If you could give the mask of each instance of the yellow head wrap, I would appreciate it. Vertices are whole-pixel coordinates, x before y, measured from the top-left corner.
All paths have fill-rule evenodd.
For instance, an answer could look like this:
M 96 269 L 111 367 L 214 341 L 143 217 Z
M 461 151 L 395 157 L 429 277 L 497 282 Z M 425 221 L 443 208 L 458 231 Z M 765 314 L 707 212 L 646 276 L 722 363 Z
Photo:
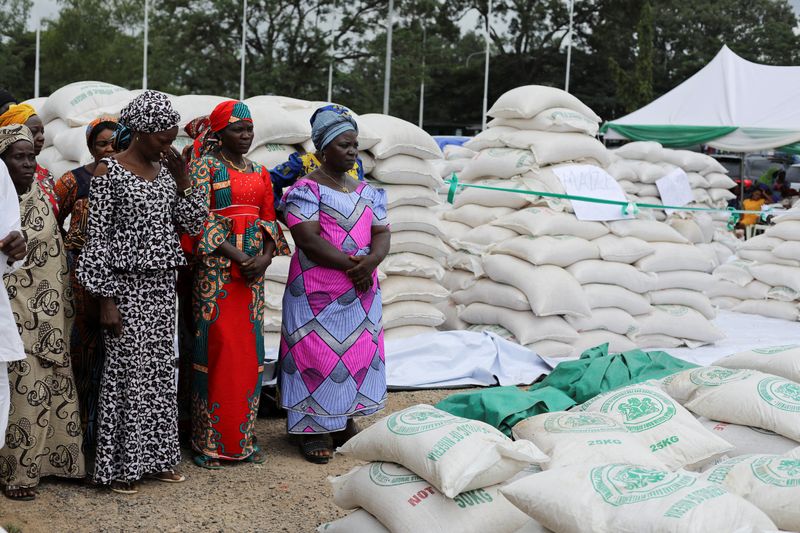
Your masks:
M 32 116 L 37 114 L 35 109 L 31 105 L 22 103 L 23 104 L 12 104 L 7 111 L 0 116 L 0 127 L 16 124 L 24 124 Z

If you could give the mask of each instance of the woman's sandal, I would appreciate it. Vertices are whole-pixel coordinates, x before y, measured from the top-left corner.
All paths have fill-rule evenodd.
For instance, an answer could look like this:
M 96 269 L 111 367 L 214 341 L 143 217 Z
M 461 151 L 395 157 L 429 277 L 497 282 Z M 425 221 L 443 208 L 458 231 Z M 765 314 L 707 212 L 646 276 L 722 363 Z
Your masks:
M 121 494 L 130 495 L 138 493 L 138 488 L 136 483 L 134 482 L 112 481 L 110 487 L 111 491 Z
M 211 470 L 217 470 L 224 469 L 218 459 L 204 455 L 199 454 L 194 456 L 193 460 L 196 465 L 203 468 Z
M 186 477 L 182 474 L 177 472 L 173 469 L 169 469 L 159 473 L 151 474 L 147 476 L 150 479 L 168 483 L 181 483 L 185 481 Z
M 267 459 L 267 454 L 256 444 L 253 451 L 249 456 L 241 461 L 247 463 L 259 464 L 263 464 Z
M 332 457 L 333 451 L 333 444 L 330 435 L 326 434 L 316 434 L 311 436 L 302 435 L 299 447 L 304 458 L 308 461 L 315 464 L 327 464 Z M 319 455 L 319 452 L 324 452 L 328 452 L 328 455 Z
M 3 490 L 5 496 L 10 499 L 18 501 L 30 501 L 35 500 L 36 492 L 34 487 L 26 487 L 10 488 L 6 487 Z

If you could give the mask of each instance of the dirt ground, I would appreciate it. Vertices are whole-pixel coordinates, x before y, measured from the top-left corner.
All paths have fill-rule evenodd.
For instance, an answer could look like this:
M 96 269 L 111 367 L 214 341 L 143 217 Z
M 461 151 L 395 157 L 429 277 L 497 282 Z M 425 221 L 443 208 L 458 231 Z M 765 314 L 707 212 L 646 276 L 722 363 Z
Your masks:
M 344 512 L 333 503 L 327 477 L 346 473 L 360 462 L 339 456 L 326 465 L 315 465 L 304 460 L 285 434 L 285 418 L 262 418 L 257 421 L 256 432 L 260 444 L 271 456 L 263 465 L 239 464 L 215 471 L 199 468 L 192 463 L 190 452 L 184 448 L 181 469 L 188 479 L 184 484 L 171 484 L 149 481 L 142 483 L 138 494 L 126 496 L 74 482 L 47 478 L 42 481 L 36 501 L 16 502 L 0 496 L 0 525 L 11 533 L 112 532 L 145 531 L 178 532 L 264 532 L 311 533 L 321 523 L 343 516 Z M 420 403 L 435 403 L 455 391 L 390 392 L 387 409 L 371 417 L 359 419 L 360 424 L 365 427 L 386 414 Z

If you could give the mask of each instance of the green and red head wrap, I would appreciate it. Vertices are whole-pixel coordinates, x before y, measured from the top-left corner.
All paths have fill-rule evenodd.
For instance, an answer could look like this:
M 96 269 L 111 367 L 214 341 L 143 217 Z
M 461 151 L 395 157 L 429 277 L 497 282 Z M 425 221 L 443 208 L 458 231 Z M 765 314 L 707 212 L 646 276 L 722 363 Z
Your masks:
M 250 111 L 247 105 L 240 101 L 228 100 L 217 105 L 212 112 L 209 117 L 212 132 L 216 133 L 222 130 L 230 124 L 244 120 L 252 123 L 252 119 Z

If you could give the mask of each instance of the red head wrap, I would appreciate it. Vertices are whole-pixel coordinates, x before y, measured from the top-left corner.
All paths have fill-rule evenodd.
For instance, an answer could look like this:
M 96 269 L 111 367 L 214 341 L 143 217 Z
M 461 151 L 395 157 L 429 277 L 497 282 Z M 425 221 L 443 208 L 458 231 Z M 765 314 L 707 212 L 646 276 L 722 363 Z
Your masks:
M 239 101 L 229 100 L 218 104 L 212 112 L 209 117 L 212 131 L 216 133 L 222 130 L 230 124 L 244 120 L 252 122 L 251 114 L 247 105 Z

